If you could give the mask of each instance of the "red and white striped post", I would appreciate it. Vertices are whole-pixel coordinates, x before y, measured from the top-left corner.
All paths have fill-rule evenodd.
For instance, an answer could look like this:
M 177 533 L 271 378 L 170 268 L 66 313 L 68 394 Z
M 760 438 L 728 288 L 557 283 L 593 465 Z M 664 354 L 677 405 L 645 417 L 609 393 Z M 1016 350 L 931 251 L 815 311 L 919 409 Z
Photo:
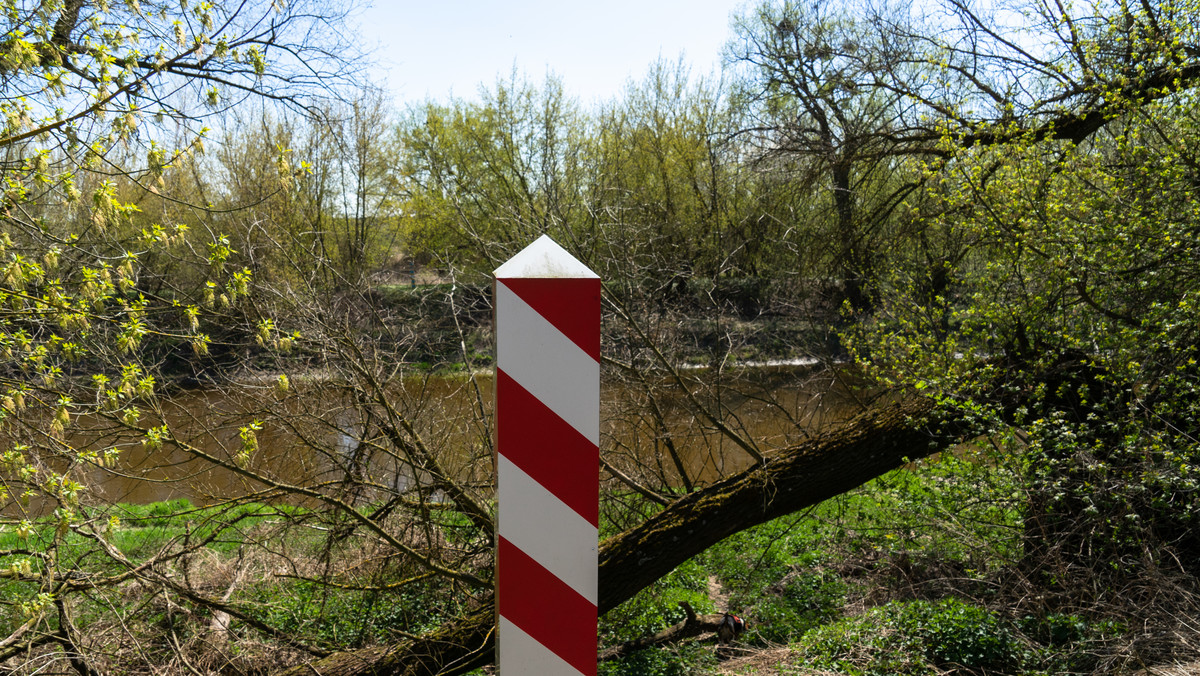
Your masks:
M 497 559 L 498 667 L 506 676 L 594 676 L 597 672 L 597 626 L 599 434 L 600 278 L 545 235 L 495 270 L 497 489 L 498 511 Z

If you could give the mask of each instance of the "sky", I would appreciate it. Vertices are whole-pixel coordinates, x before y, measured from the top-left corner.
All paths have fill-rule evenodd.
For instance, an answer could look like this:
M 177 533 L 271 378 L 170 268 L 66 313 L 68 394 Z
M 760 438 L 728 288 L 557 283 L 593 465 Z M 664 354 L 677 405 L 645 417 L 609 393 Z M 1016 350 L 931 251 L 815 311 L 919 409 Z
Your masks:
M 375 57 L 397 102 L 408 103 L 431 98 L 444 101 L 452 96 L 477 100 L 480 85 L 492 86 L 515 71 L 539 84 L 549 72 L 560 77 L 567 92 L 587 104 L 620 96 L 630 78 L 640 80 L 660 57 L 672 63 L 682 57 L 695 77 L 719 72 L 721 51 L 730 34 L 730 16 L 744 6 L 745 0 L 536 0 L 485 1 L 481 0 L 376 0 L 374 5 L 357 14 L 364 48 L 375 47 Z

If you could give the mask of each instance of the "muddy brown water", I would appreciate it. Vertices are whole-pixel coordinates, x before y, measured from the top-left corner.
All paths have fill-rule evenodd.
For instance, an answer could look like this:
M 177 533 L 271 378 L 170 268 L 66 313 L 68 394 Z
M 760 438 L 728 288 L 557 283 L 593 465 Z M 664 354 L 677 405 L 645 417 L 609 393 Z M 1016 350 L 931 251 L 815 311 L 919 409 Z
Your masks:
M 362 393 L 318 380 L 300 380 L 285 397 L 275 393 L 270 384 L 183 391 L 162 399 L 154 412 L 143 415 L 143 426 L 166 424 L 181 443 L 154 448 L 93 421 L 83 421 L 87 430 L 68 439 L 76 448 L 120 448 L 119 461 L 111 468 L 88 467 L 74 472 L 98 501 L 142 504 L 183 497 L 201 505 L 240 496 L 306 502 L 305 491 L 317 491 L 353 502 L 411 489 L 427 479 L 419 460 L 390 444 L 381 431 L 388 421 L 380 406 L 355 405 Z M 807 367 L 777 366 L 731 370 L 718 375 L 710 371 L 684 372 L 687 391 L 667 376 L 653 376 L 646 382 L 606 378 L 601 387 L 602 457 L 610 466 L 648 486 L 672 486 L 710 481 L 746 467 L 752 460 L 739 444 L 696 410 L 697 405 L 718 413 L 720 422 L 765 453 L 793 444 L 820 429 L 860 411 L 862 394 L 844 373 Z M 389 392 L 389 406 L 411 424 L 416 437 L 457 481 L 487 491 L 492 479 L 491 417 L 493 388 L 491 374 L 411 377 Z M 257 448 L 242 465 L 266 482 L 236 471 L 243 444 L 242 429 L 256 422 Z M 601 472 L 605 481 L 613 481 L 611 472 Z

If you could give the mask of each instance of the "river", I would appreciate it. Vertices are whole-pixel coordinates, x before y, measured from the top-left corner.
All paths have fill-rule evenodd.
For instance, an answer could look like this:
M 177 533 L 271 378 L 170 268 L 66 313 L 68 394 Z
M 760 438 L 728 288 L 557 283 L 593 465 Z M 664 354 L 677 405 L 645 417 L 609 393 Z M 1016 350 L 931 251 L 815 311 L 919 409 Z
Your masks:
M 429 479 L 420 453 L 392 444 L 384 430 L 397 423 L 382 406 L 360 402 L 362 393 L 321 380 L 296 378 L 293 389 L 281 397 L 269 383 L 181 391 L 160 400 L 154 415 L 144 415 L 143 424 L 168 424 L 181 445 L 167 443 L 154 449 L 139 439 L 125 438 L 93 422 L 88 432 L 69 439 L 78 447 L 122 448 L 119 461 L 111 468 L 90 467 L 81 477 L 96 499 L 105 502 L 146 503 L 184 497 L 200 505 L 240 496 L 276 497 L 268 483 L 304 488 L 351 501 L 379 499 L 380 494 L 403 491 Z M 614 470 L 643 485 L 658 489 L 711 481 L 748 466 L 752 458 L 700 410 L 712 411 L 719 421 L 763 453 L 782 448 L 860 410 L 859 391 L 845 372 L 808 366 L 761 366 L 728 370 L 718 375 L 710 371 L 684 371 L 686 390 L 664 373 L 640 379 L 621 379 L 607 373 L 601 386 L 602 458 Z M 492 476 L 492 376 L 485 373 L 410 377 L 389 392 L 389 407 L 411 424 L 414 436 L 456 481 L 487 492 Z M 265 482 L 234 470 L 243 446 L 241 430 L 257 420 L 257 448 L 242 464 Z M 614 472 L 601 472 L 604 481 L 613 481 Z M 288 500 L 307 499 L 292 491 Z

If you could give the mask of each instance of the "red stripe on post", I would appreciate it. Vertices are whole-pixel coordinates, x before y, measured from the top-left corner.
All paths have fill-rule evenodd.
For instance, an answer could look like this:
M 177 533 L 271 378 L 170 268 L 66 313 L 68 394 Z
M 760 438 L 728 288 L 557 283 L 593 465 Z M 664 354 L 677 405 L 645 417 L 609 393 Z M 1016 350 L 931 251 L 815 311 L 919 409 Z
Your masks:
M 597 447 L 501 370 L 496 369 L 496 409 L 498 452 L 514 464 L 594 526 L 598 526 L 598 499 L 599 467 Z
M 527 278 L 505 278 L 496 280 L 505 285 L 594 359 L 600 361 L 600 335 L 598 324 L 601 308 L 601 284 L 599 279 Z
M 504 538 L 499 536 L 497 553 L 498 601 L 499 614 L 511 622 L 583 674 L 595 674 L 597 661 L 596 642 L 597 608 Z

